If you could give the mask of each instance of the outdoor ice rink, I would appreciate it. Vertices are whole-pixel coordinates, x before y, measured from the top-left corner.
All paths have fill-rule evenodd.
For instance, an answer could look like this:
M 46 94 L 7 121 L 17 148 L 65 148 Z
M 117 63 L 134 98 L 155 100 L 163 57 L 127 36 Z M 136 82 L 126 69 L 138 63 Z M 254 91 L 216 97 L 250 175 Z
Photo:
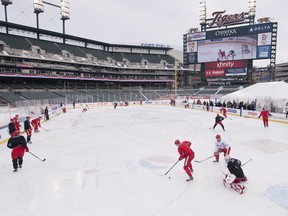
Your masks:
M 27 152 L 24 157 L 23 168 L 16 173 L 12 172 L 11 150 L 4 144 L 0 145 L 0 214 L 4 216 L 117 216 L 224 216 L 228 215 L 237 216 L 259 215 L 264 216 L 288 216 L 288 159 L 287 124 L 269 122 L 269 128 L 264 128 L 261 120 L 232 116 L 224 120 L 225 133 L 219 125 L 214 130 L 208 129 L 213 126 L 216 113 L 199 110 L 187 109 L 162 105 L 132 105 L 128 107 L 118 107 L 114 111 L 113 106 L 90 108 L 86 113 L 82 113 L 82 109 L 69 109 L 67 113 L 57 116 L 41 125 L 49 131 L 40 128 L 41 132 L 32 136 L 33 144 L 29 144 L 30 151 L 46 161 L 44 163 Z M 223 175 L 222 171 L 228 172 L 222 154 L 219 164 L 213 164 L 213 158 L 201 163 L 193 162 L 194 180 L 186 183 L 187 176 L 183 169 L 183 161 L 179 162 L 166 176 L 164 175 L 179 158 L 174 139 L 191 140 L 196 160 L 201 160 L 213 155 L 215 135 L 219 134 L 232 145 L 231 156 L 240 159 L 243 163 L 251 159 L 253 160 L 242 167 L 248 179 L 248 183 L 242 183 L 248 189 L 241 195 L 224 187 L 222 183 Z

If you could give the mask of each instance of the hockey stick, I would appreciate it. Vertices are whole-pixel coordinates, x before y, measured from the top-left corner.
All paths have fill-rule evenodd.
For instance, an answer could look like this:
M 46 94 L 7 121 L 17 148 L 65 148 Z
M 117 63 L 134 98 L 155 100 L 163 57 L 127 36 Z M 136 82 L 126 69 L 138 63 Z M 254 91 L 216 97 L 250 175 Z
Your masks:
M 42 159 L 37 156 L 31 152 L 29 150 L 29 153 L 35 157 L 43 162 L 47 159 L 46 158 Z
M 249 160 L 242 164 L 241 167 L 243 166 L 253 160 L 251 159 L 249 159 Z
M 45 130 L 45 131 L 49 131 L 49 130 L 41 126 L 41 128 Z
M 209 157 L 199 161 L 200 160 L 195 160 L 195 162 L 200 163 L 209 159 L 213 157 L 214 157 L 214 155 Z
M 167 175 L 172 169 L 179 161 L 178 159 L 177 161 L 167 172 L 163 175 Z

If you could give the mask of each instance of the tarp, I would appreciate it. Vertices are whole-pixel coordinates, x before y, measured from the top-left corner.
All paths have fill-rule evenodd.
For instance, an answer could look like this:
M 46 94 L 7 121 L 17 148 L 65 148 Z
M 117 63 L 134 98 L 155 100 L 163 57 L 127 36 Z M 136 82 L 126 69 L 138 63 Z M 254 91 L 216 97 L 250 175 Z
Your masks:
M 221 96 L 221 100 L 225 100 L 229 99 L 230 100 L 241 101 L 254 100 L 258 98 L 263 99 L 268 98 L 272 100 L 288 100 L 288 83 L 287 83 L 283 81 L 274 81 L 276 82 L 272 82 L 258 83 L 253 85 L 239 90 L 235 92 L 228 94 L 222 97 Z

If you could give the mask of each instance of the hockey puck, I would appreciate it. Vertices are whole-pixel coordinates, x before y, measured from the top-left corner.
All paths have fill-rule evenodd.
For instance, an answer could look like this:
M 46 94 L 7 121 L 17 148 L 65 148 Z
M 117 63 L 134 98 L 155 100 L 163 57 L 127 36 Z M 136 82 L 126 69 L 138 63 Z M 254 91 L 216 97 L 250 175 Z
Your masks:
M 171 177 L 167 177 L 170 179 L 171 179 Z

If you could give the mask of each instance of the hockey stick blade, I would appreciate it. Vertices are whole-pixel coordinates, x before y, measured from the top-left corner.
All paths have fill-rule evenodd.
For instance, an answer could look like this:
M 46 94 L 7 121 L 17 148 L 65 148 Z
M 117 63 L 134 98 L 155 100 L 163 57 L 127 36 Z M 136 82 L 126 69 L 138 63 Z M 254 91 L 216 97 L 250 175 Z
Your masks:
M 200 163 L 209 159 L 213 157 L 214 157 L 214 155 L 209 157 L 199 161 L 200 160 L 195 160 L 195 162 Z

